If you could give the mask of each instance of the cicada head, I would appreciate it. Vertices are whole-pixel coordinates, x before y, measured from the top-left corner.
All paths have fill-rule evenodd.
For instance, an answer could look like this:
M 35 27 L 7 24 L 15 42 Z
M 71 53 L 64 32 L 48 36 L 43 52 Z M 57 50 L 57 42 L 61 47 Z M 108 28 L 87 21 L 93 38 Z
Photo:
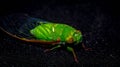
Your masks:
M 77 44 L 81 42 L 82 42 L 82 33 L 78 30 L 76 30 L 73 35 L 74 42 Z
M 70 44 L 73 43 L 77 44 L 81 42 L 82 42 L 82 34 L 79 30 L 75 30 L 77 31 L 74 31 L 72 35 L 71 35 L 66 38 L 66 42 Z

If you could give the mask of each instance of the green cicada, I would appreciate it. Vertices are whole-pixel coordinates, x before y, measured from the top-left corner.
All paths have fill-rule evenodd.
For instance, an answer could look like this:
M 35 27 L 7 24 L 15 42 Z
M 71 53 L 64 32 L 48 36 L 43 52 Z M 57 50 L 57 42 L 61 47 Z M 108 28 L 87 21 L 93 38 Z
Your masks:
M 33 28 L 29 30 L 29 34 L 30 34 L 35 38 L 29 39 L 22 37 L 17 36 L 12 34 L 8 32 L 2 28 L 0 27 L 2 30 L 11 36 L 20 40 L 27 42 L 37 43 L 44 44 L 46 46 L 54 46 L 50 49 L 46 49 L 45 52 L 59 48 L 63 46 L 64 45 L 65 45 L 67 50 L 73 53 L 74 58 L 76 62 L 78 62 L 77 57 L 73 48 L 67 44 L 77 44 L 81 42 L 82 42 L 82 32 L 81 34 L 80 30 L 78 30 L 73 27 L 66 24 L 59 23 L 55 23 L 46 21 L 39 21 L 41 20 L 37 21 L 36 22 L 40 23 L 34 27 Z
M 43 40 L 47 42 L 54 42 L 54 41 L 58 43 L 51 43 L 51 45 L 56 45 L 52 48 L 48 50 L 51 50 L 61 47 L 61 44 L 64 45 L 67 43 L 73 43 L 77 44 L 82 41 L 82 35 L 80 31 L 75 29 L 76 28 L 74 28 L 70 26 L 65 24 L 55 23 L 44 23 L 46 24 L 41 24 L 37 26 L 31 30 L 30 29 L 30 33 L 34 36 L 39 40 Z M 67 50 L 72 52 L 74 57 L 75 61 L 78 62 L 74 51 L 72 47 L 69 47 L 69 45 L 65 45 L 67 46 Z

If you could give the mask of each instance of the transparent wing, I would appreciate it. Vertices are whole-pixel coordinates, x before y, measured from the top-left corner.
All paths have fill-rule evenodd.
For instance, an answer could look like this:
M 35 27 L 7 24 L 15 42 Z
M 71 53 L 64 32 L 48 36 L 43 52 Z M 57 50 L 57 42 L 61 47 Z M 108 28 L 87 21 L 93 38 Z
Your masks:
M 42 22 L 46 22 L 40 19 L 31 17 L 26 14 L 10 14 L 12 15 L 5 16 L 0 18 L 0 20 L 1 24 L 0 24 L 2 28 L 6 30 L 8 32 L 14 35 L 21 37 L 27 38 L 30 39 L 28 38 L 33 38 L 30 33 L 30 30 L 41 23 L 38 23 L 42 21 Z
M 5 16 L 0 18 L 0 23 L 1 21 L 0 28 L 9 35 L 15 38 L 28 42 L 36 43 L 49 44 L 55 44 L 59 42 L 60 41 L 54 41 L 56 42 L 52 41 L 54 42 L 42 40 L 37 40 L 30 34 L 30 30 L 37 26 L 38 25 L 42 22 L 43 23 L 48 23 L 46 21 L 36 18 L 31 17 L 26 14 L 10 14 L 12 15 Z

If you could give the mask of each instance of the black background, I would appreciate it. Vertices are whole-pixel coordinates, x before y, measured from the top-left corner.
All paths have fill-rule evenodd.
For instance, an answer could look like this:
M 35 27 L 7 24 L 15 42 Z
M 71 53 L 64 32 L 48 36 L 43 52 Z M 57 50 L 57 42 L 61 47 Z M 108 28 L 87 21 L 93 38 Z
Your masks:
M 92 66 L 90 67 L 98 66 L 96 67 L 105 66 L 109 66 L 114 67 L 118 65 L 119 65 L 119 55 L 118 55 L 120 51 L 119 48 L 119 39 L 120 41 L 119 24 L 119 6 L 117 2 L 109 1 L 104 1 L 100 0 L 96 1 L 82 1 L 84 0 L 76 1 L 57 1 L 53 0 L 47 1 L 48 0 L 40 1 L 33 0 L 25 1 L 21 1 L 23 0 L 17 1 L 5 0 L 0 2 L 0 17 L 6 16 L 13 13 L 26 13 L 32 16 L 39 17 L 43 19 L 44 19 L 57 22 L 65 22 L 74 26 L 80 26 L 82 26 L 80 28 L 86 35 L 85 39 L 89 41 L 89 43 L 94 44 L 92 45 L 86 45 L 89 47 L 93 48 L 94 50 L 93 52 L 89 51 L 87 52 L 83 50 L 79 50 L 77 51 L 78 55 L 80 55 L 79 59 L 80 63 L 74 63 L 74 61 L 71 55 L 65 51 L 54 51 L 46 54 L 42 52 L 43 50 L 41 47 L 37 46 L 22 44 L 18 42 L 17 44 L 10 44 L 9 41 L 14 41 L 14 39 L 12 40 L 6 34 L 5 36 L 3 32 L 0 33 L 0 58 L 0 65 L 3 67 L 3 66 L 7 66 L 12 67 L 12 66 L 19 67 L 38 66 L 49 67 L 57 67 L 72 66 L 70 67 L 77 66 L 81 66 L 85 67 Z M 102 16 L 103 20 L 103 22 L 101 22 L 103 26 L 100 27 L 100 29 L 97 26 L 97 23 L 96 25 L 94 21 L 92 24 L 92 21 L 96 18 L 90 18 L 94 16 L 100 16 L 98 15 Z M 96 32 L 92 32 L 93 35 L 92 36 L 88 35 L 87 37 L 87 33 L 89 33 L 90 29 L 87 28 L 89 28 L 90 24 L 97 27 L 94 28 Z M 96 36 L 98 37 L 101 37 L 100 41 L 98 40 L 95 41 L 99 43 L 96 45 L 95 43 L 95 46 L 93 41 Z M 63 13 L 67 10 L 69 13 L 70 14 Z M 89 38 L 89 37 L 93 38 L 91 40 L 87 39 L 86 38 Z M 100 34 L 99 30 L 102 30 L 102 34 Z M 82 18 L 82 16 L 88 17 L 86 18 Z M 79 24 L 80 21 L 83 23 L 80 25 Z M 104 40 L 104 42 L 101 42 L 101 40 Z M 79 17 L 81 18 L 83 19 L 79 19 Z M 23 53 L 24 51 L 25 53 L 25 54 Z M 66 60 L 63 59 L 67 58 L 66 59 Z M 93 57 L 95 58 L 90 58 Z M 60 59 L 55 59 L 58 58 Z M 45 10 L 45 14 L 44 12 Z

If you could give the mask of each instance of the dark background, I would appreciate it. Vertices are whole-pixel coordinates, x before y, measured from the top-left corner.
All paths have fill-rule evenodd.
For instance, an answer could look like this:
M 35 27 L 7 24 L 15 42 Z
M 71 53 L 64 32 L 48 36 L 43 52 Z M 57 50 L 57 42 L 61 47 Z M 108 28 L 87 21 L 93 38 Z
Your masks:
M 80 63 L 75 63 L 71 54 L 66 51 L 63 50 L 53 51 L 49 53 L 43 53 L 43 51 L 44 49 L 39 46 L 31 45 L 27 45 L 18 41 L 15 41 L 15 39 L 11 38 L 10 37 L 6 35 L 1 31 L 0 36 L 0 63 L 1 67 L 6 66 L 13 67 L 11 66 L 18 67 L 26 67 L 30 66 L 48 67 L 66 67 L 81 66 L 86 67 L 90 66 L 92 67 L 96 66 L 98 67 L 102 66 L 115 67 L 119 65 L 119 59 L 120 59 L 118 54 L 120 53 L 119 46 L 120 35 L 119 30 L 119 14 L 119 6 L 117 2 L 109 1 L 104 1 L 100 0 L 96 1 L 81 1 L 83 0 L 77 1 L 57 1 L 53 0 L 47 1 L 48 0 L 40 1 L 33 0 L 25 1 L 17 1 L 5 0 L 0 2 L 0 17 L 6 16 L 10 14 L 19 13 L 24 13 L 29 15 L 33 17 L 36 17 L 51 21 L 57 22 L 61 22 L 69 24 L 76 27 L 76 28 L 81 30 L 84 35 L 84 39 L 83 42 L 87 45 L 85 46 L 90 47 L 94 50 L 92 51 L 84 51 L 84 49 L 80 49 L 76 47 L 76 52 L 78 56 Z

